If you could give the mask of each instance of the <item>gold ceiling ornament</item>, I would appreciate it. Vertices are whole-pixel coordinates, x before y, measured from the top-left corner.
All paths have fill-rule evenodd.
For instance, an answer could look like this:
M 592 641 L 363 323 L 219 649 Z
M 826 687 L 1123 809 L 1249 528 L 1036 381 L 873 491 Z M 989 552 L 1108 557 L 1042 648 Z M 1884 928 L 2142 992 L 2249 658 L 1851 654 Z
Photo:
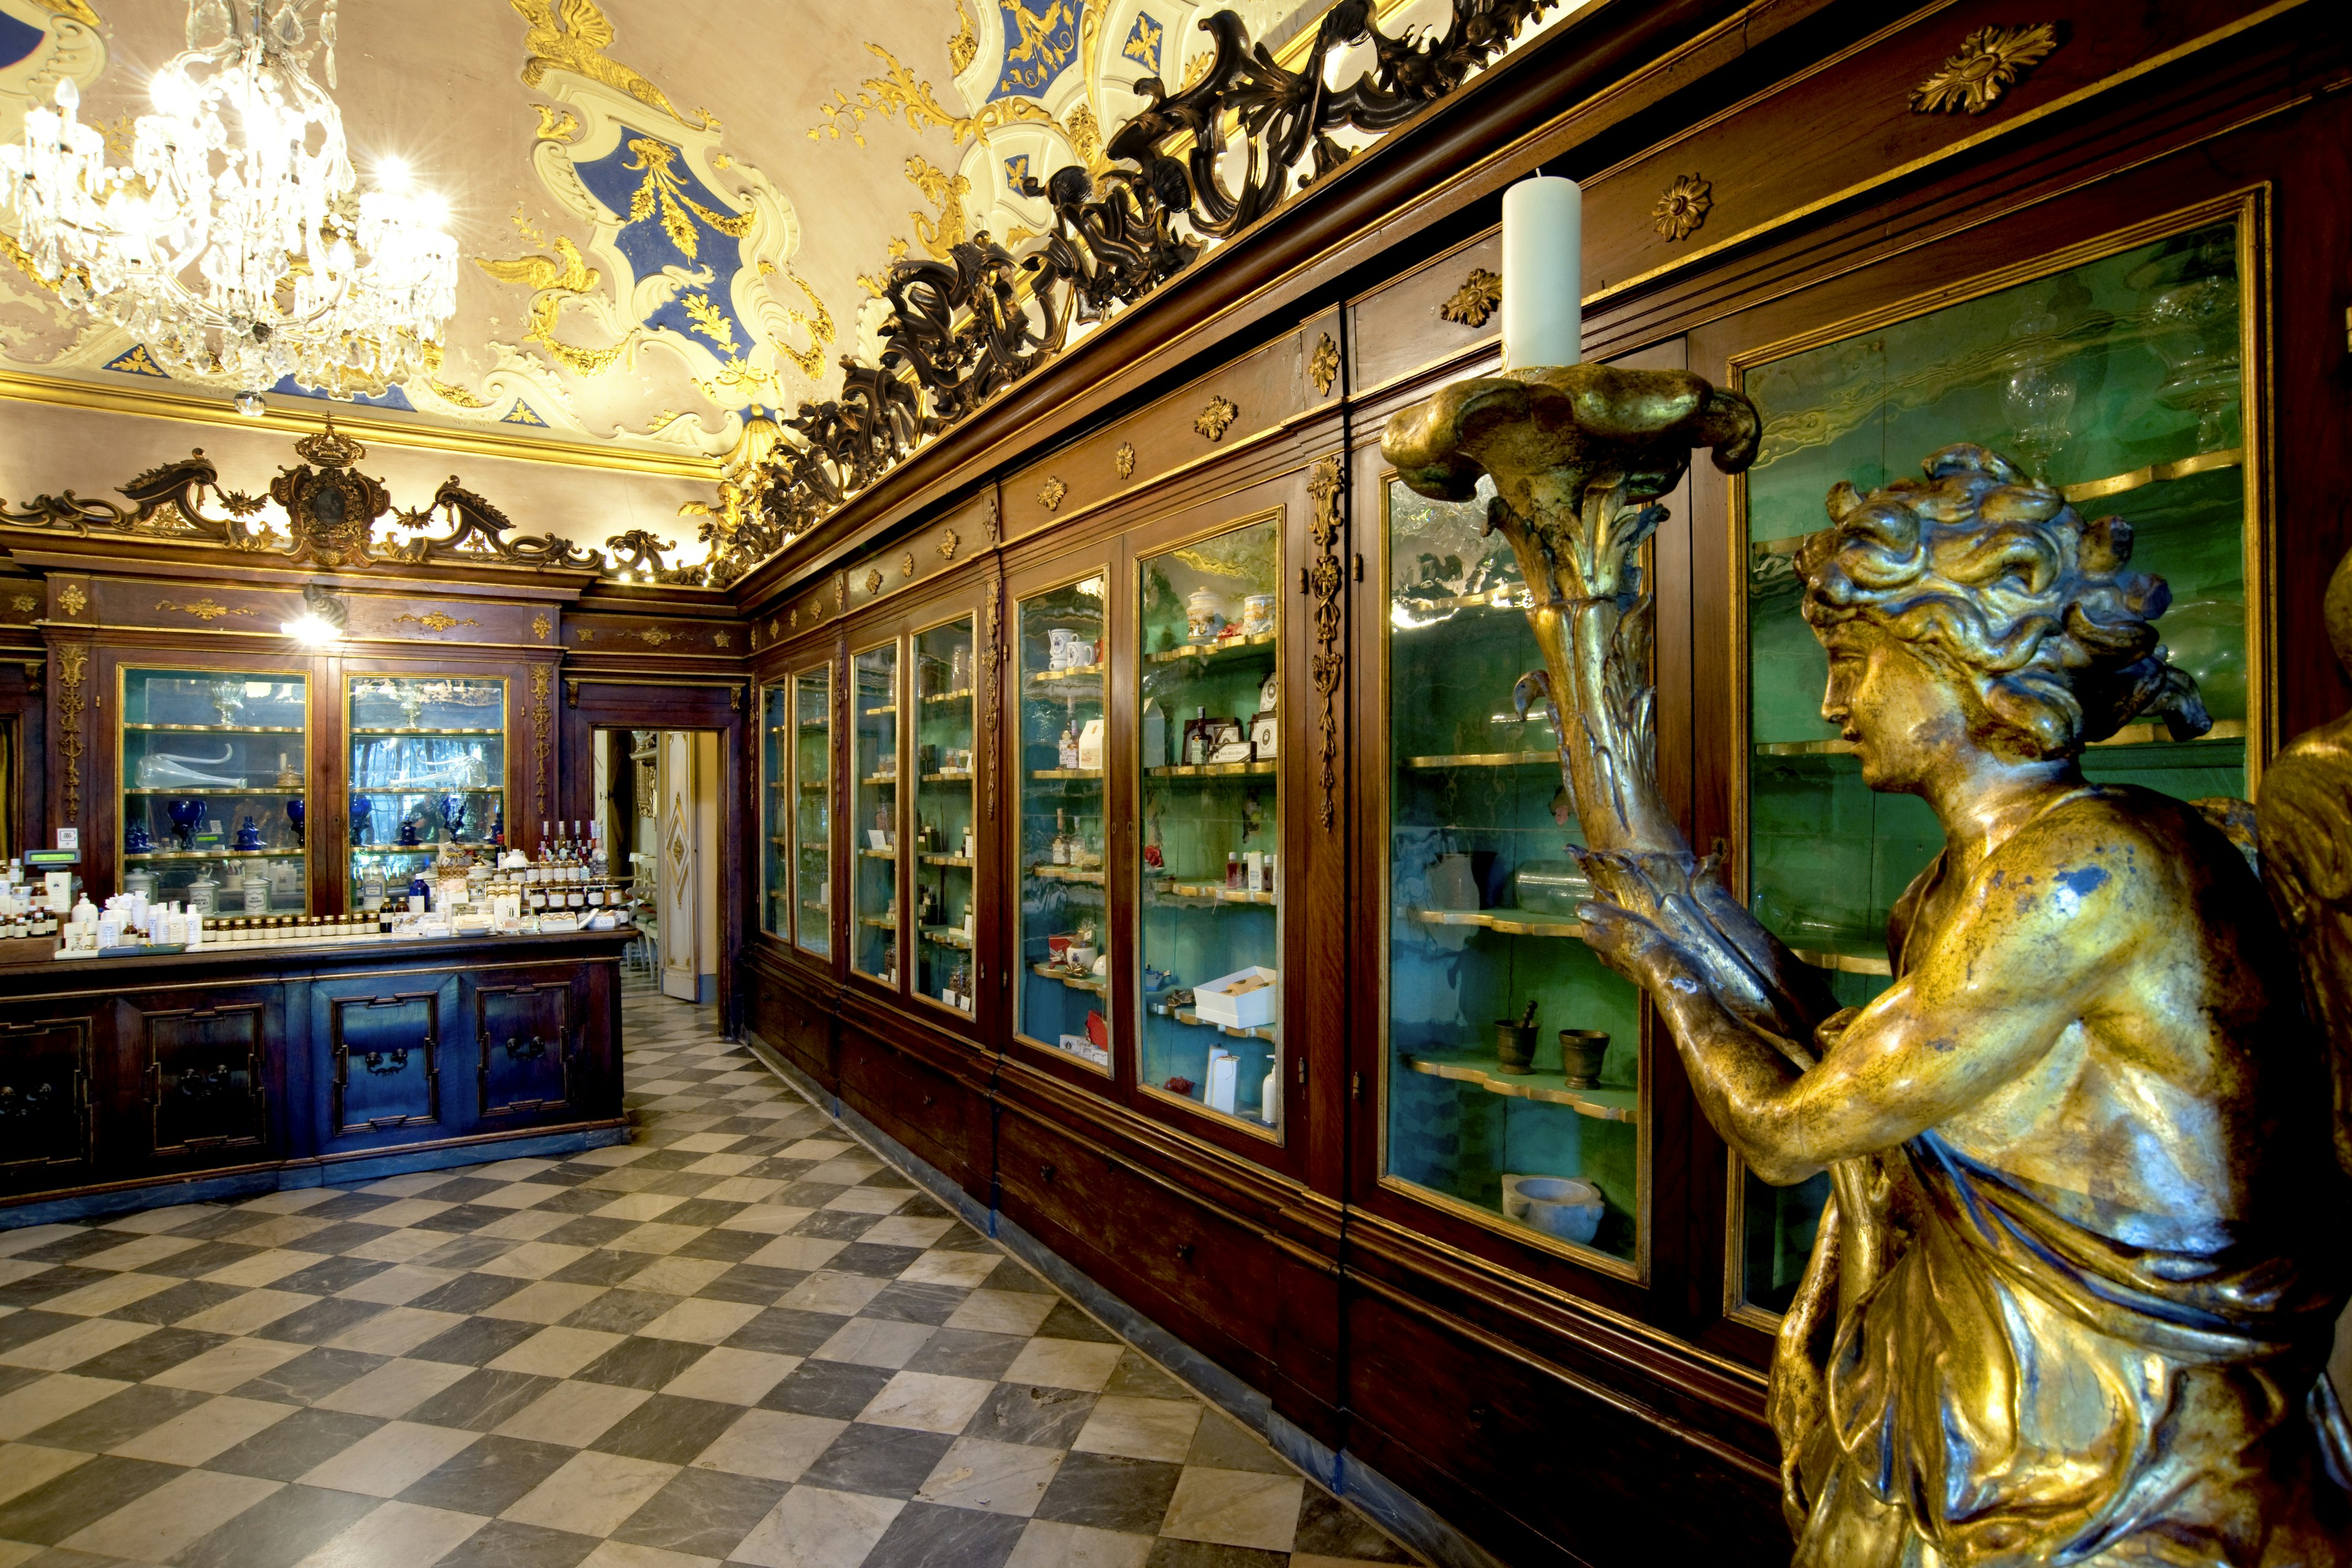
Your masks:
M 952 73 L 960 75 L 976 59 L 979 46 L 972 20 L 962 0 L 956 0 L 958 31 L 948 40 L 947 48 Z
M 81 587 L 76 584 L 68 584 L 60 593 L 58 596 L 60 605 L 68 616 L 79 616 L 88 603 L 87 595 Z
M 1504 281 L 1498 274 L 1482 268 L 1473 269 L 1454 292 L 1438 308 L 1438 314 L 1444 320 L 1474 328 L 1484 327 L 1500 307 Z
M 1187 62 L 1180 87 L 1180 91 L 1192 88 L 1208 76 L 1214 63 L 1217 50 L 1213 46 L 1195 52 Z
M 864 79 L 854 95 L 833 89 L 834 101 L 817 106 L 823 121 L 806 132 L 809 139 L 849 137 L 859 147 L 866 145 L 862 127 L 869 115 L 886 121 L 899 115 L 910 131 L 919 132 L 930 124 L 945 128 L 955 144 L 982 139 L 1000 127 L 1019 121 L 1052 122 L 1051 116 L 1035 101 L 1023 98 L 1005 98 L 988 103 L 975 115 L 958 115 L 940 102 L 930 83 L 919 79 L 884 46 L 869 40 L 865 48 L 884 64 L 884 74 Z
M 533 139 L 567 144 L 578 139 L 582 127 L 575 112 L 568 108 L 562 109 L 546 104 L 533 104 L 540 120 Z M 516 221 L 520 227 L 525 221 L 518 213 Z
M 806 350 L 798 350 L 771 336 L 769 344 L 813 381 L 818 377 L 824 369 L 827 349 L 836 341 L 836 326 L 829 310 L 812 285 L 796 272 L 788 268 L 786 274 L 807 300 L 813 310 L 805 312 L 795 307 L 785 307 L 788 320 L 809 333 L 811 346 Z
M 906 160 L 905 175 L 937 209 L 936 217 L 911 210 L 908 215 L 921 246 L 936 260 L 953 261 L 955 247 L 967 241 L 970 227 L 963 203 L 971 189 L 968 177 L 939 168 L 919 154 Z
M 1080 161 L 1092 168 L 1102 162 L 1105 151 L 1104 141 L 1099 123 L 1090 105 L 1081 100 L 1068 113 L 1064 124 L 1074 152 Z
M 1114 458 L 1114 465 L 1117 474 L 1122 480 L 1131 478 L 1136 466 L 1137 457 L 1135 448 L 1130 442 L 1122 442 L 1117 449 Z
M 534 616 L 530 626 L 537 639 L 543 641 L 548 638 L 552 628 L 550 617 L 543 612 Z
M 1910 107 L 1915 113 L 1948 112 L 1957 110 L 1974 115 L 1986 111 L 2062 42 L 2055 23 L 2014 26 L 1987 26 L 1969 34 L 1957 51 L 1911 93 Z
M 1213 443 L 1219 441 L 1240 413 L 1238 406 L 1220 395 L 1214 395 L 1195 419 L 1192 426 L 1196 432 Z
M 251 617 L 257 613 L 250 607 L 227 607 L 206 595 L 184 604 L 167 599 L 159 600 L 155 607 L 158 612 L 178 612 L 191 615 L 206 623 L 229 616 Z
M 457 626 L 478 626 L 478 621 L 471 618 L 459 618 L 437 610 L 421 614 L 404 614 L 394 617 L 393 624 L 396 626 L 412 623 L 425 630 L 441 633 Z
M 1041 486 L 1037 493 L 1037 499 L 1050 513 L 1056 510 L 1068 492 L 1068 487 L 1059 477 L 1049 475 Z
M 1320 396 L 1328 396 L 1337 381 L 1340 366 L 1340 358 L 1338 345 L 1329 333 L 1321 334 L 1307 365 L 1308 376 Z
M 1653 226 L 1659 235 L 1669 241 L 1681 241 L 1702 226 L 1712 205 L 1711 183 L 1695 174 L 1678 176 L 1659 198 L 1653 210 Z
M 661 89 L 635 70 L 608 58 L 604 51 L 615 41 L 615 29 L 593 0 L 510 0 L 511 7 L 529 26 L 524 46 L 531 52 L 520 71 L 524 85 L 538 89 L 551 70 L 564 70 L 619 91 L 692 129 L 716 131 L 719 122 L 705 110 L 683 114 Z
M 668 144 L 652 137 L 631 137 L 625 144 L 633 158 L 623 165 L 625 171 L 644 174 L 623 220 L 625 226 L 656 216 L 668 240 L 690 261 L 697 259 L 698 238 L 689 215 L 728 238 L 740 239 L 750 232 L 757 217 L 756 212 L 723 213 L 703 205 L 693 195 L 675 169 L 678 152 Z
M 961 538 L 956 530 L 950 527 L 944 530 L 936 549 L 944 561 L 952 561 L 961 543 Z
M 511 259 L 473 258 L 476 266 L 497 281 L 523 284 L 534 290 L 529 309 L 525 341 L 535 342 L 563 365 L 583 375 L 596 375 L 613 367 L 635 340 L 638 329 L 633 328 L 612 346 L 588 349 L 566 342 L 555 336 L 556 321 L 568 300 L 596 294 L 601 289 L 601 272 L 587 264 L 571 237 L 558 235 L 552 242 L 555 256 L 531 254 Z
M 908 551 L 902 556 L 900 563 L 901 576 L 911 579 L 915 574 L 917 568 L 917 558 L 912 551 Z
M 870 596 L 879 595 L 885 583 L 884 573 L 877 566 L 869 570 L 865 581 L 865 586 Z

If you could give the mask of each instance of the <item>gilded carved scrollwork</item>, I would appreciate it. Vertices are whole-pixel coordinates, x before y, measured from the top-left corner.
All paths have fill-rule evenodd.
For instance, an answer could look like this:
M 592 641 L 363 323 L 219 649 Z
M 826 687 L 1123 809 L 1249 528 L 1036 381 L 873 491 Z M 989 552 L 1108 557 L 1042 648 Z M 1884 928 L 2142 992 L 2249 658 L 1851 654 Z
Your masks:
M 533 727 L 533 763 L 532 780 L 534 816 L 545 819 L 549 776 L 553 748 L 552 716 L 549 701 L 552 679 L 551 668 L 544 664 L 533 664 L 530 668 L 531 705 L 530 710 Z
M 76 644 L 63 644 L 57 650 L 59 697 L 58 749 L 64 766 L 64 816 L 67 826 L 78 826 L 81 811 L 82 763 L 85 752 L 83 731 L 89 648 Z
M 1310 678 L 1320 702 L 1318 722 L 1321 826 L 1328 830 L 1335 826 L 1339 735 L 1336 705 L 1345 669 L 1341 596 L 1345 575 L 1340 565 L 1340 535 L 1345 510 L 1342 461 L 1336 456 L 1318 460 L 1307 483 L 1311 501 L 1307 522 L 1315 555 L 1307 575 L 1316 645 L 1309 664 Z

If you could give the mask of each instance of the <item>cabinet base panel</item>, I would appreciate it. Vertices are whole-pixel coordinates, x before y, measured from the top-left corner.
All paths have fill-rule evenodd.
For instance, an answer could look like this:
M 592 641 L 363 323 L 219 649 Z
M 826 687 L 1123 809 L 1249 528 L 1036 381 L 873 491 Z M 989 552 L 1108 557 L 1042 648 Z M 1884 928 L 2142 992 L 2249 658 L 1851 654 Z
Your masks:
M 61 1194 L 38 1194 L 0 1205 L 0 1231 L 37 1225 L 85 1221 L 170 1203 L 218 1202 L 335 1184 L 372 1182 L 400 1174 L 509 1159 L 562 1157 L 627 1141 L 630 1130 L 626 1123 L 615 1121 L 551 1131 L 495 1135 L 400 1150 L 366 1152 L 335 1158 L 298 1160 L 197 1175 L 152 1177 Z
M 1194 1391 L 1258 1436 L 1317 1482 L 1369 1517 L 1393 1538 L 1440 1568 L 1502 1568 L 1497 1560 L 1414 1497 L 1343 1448 L 1333 1450 L 1273 1409 L 1271 1398 L 1205 1356 L 1064 1259 L 1013 1220 L 985 1204 L 908 1149 L 790 1062 L 777 1048 L 747 1026 L 742 1039 L 754 1055 L 811 1103 L 848 1128 L 903 1173 L 968 1224 L 991 1238 Z

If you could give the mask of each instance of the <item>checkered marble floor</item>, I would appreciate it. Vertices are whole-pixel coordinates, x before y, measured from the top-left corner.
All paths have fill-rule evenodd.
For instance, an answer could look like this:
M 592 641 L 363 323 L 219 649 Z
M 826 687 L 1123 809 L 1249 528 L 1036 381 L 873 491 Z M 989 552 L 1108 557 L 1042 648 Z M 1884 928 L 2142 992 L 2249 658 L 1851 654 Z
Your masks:
M 0 1568 L 166 1563 L 212 1568 L 688 1568 L 725 1563 L 785 1568 L 1319 1568 L 1412 1560 L 1371 1526 L 941 1207 L 715 1031 L 710 1013 L 638 990 L 625 1004 L 634 1141 L 563 1162 L 525 1159 L 229 1203 L 159 1207 L 103 1222 L 0 1230 Z

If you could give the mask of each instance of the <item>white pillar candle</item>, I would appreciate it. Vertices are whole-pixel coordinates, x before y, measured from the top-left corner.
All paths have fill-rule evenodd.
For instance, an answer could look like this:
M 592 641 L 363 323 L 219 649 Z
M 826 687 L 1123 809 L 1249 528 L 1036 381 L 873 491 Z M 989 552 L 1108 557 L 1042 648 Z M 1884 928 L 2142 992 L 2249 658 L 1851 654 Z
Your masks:
M 1580 361 L 1580 187 L 1570 179 L 1538 175 L 1509 186 L 1503 196 L 1503 290 L 1501 307 L 1504 363 L 1507 369 L 1568 365 Z

